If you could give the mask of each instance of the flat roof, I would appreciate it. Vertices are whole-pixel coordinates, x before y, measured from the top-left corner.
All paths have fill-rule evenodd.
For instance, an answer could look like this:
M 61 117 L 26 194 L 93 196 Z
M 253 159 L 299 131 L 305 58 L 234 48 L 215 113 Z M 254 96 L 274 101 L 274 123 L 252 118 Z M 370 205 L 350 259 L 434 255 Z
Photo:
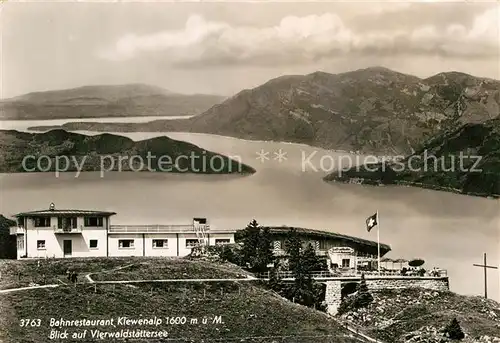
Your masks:
M 298 227 L 280 226 L 264 226 L 261 228 L 268 228 L 271 233 L 278 234 L 276 233 L 283 234 L 288 233 L 291 229 L 295 229 L 297 233 L 313 237 L 331 238 L 349 241 L 361 245 L 377 248 L 377 242 L 357 237 L 326 231 L 324 230 L 310 229 Z M 381 255 L 391 251 L 391 247 L 386 244 L 380 243 Z
M 55 209 L 51 210 L 49 209 L 47 210 L 43 210 L 24 212 L 19 213 L 14 215 L 15 217 L 36 216 L 51 216 L 55 215 L 68 216 L 109 216 L 117 214 L 114 212 L 103 211 L 91 210 L 64 209 Z

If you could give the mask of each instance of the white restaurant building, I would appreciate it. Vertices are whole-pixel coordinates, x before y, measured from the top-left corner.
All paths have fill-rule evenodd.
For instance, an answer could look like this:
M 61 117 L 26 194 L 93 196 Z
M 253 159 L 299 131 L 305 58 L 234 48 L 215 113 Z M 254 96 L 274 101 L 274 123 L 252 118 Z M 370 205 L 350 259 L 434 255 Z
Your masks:
M 111 217 L 117 213 L 104 211 L 56 209 L 52 203 L 48 210 L 43 210 L 19 213 L 15 215 L 17 219 L 17 226 L 11 228 L 10 233 L 17 236 L 17 258 L 44 258 L 118 256 L 185 256 L 189 254 L 192 248 L 200 244 L 212 245 L 234 243 L 234 234 L 237 230 L 223 230 L 211 229 L 205 218 L 193 218 L 193 222 L 185 225 L 111 225 Z

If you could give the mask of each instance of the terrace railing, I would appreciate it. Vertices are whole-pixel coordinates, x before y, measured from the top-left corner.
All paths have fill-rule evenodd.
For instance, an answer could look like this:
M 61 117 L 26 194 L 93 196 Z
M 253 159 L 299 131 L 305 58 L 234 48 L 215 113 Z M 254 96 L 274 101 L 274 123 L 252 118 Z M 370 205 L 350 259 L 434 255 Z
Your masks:
M 363 274 L 367 277 L 376 277 L 380 276 L 389 277 L 418 277 L 421 275 L 414 274 L 410 274 L 402 275 L 401 271 L 397 270 L 391 271 L 381 271 L 380 274 L 376 271 L 370 271 L 340 270 L 340 271 L 333 273 L 329 271 L 313 271 L 311 274 L 312 278 L 323 278 L 346 277 L 359 277 Z M 435 273 L 431 271 L 426 272 L 422 277 L 447 277 L 447 270 L 440 270 Z M 292 271 L 281 271 L 277 273 L 278 277 L 282 279 L 289 279 L 294 277 Z M 270 272 L 264 272 L 262 273 L 254 273 L 257 278 L 269 279 Z
M 194 225 L 180 225 L 111 225 L 109 229 L 109 233 L 191 233 L 195 232 Z M 209 231 L 209 227 L 207 224 L 206 230 Z

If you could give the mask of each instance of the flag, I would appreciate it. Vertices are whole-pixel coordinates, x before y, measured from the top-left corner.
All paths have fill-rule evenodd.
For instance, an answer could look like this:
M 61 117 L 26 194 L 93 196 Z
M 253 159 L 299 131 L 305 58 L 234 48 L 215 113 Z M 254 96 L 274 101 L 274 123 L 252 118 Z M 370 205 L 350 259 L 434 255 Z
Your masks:
M 378 224 L 378 213 L 376 213 L 366 219 L 366 221 L 367 231 L 370 232 L 372 228 Z

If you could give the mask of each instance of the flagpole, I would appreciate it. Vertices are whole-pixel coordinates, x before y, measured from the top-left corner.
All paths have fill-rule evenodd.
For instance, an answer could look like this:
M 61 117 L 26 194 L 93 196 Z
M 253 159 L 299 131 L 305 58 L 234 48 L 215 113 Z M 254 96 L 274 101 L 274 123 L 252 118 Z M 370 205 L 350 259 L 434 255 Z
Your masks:
M 378 209 L 376 213 L 377 223 L 377 242 L 378 260 L 378 273 L 380 276 L 380 262 L 381 264 L 380 257 L 380 221 L 378 211 Z

